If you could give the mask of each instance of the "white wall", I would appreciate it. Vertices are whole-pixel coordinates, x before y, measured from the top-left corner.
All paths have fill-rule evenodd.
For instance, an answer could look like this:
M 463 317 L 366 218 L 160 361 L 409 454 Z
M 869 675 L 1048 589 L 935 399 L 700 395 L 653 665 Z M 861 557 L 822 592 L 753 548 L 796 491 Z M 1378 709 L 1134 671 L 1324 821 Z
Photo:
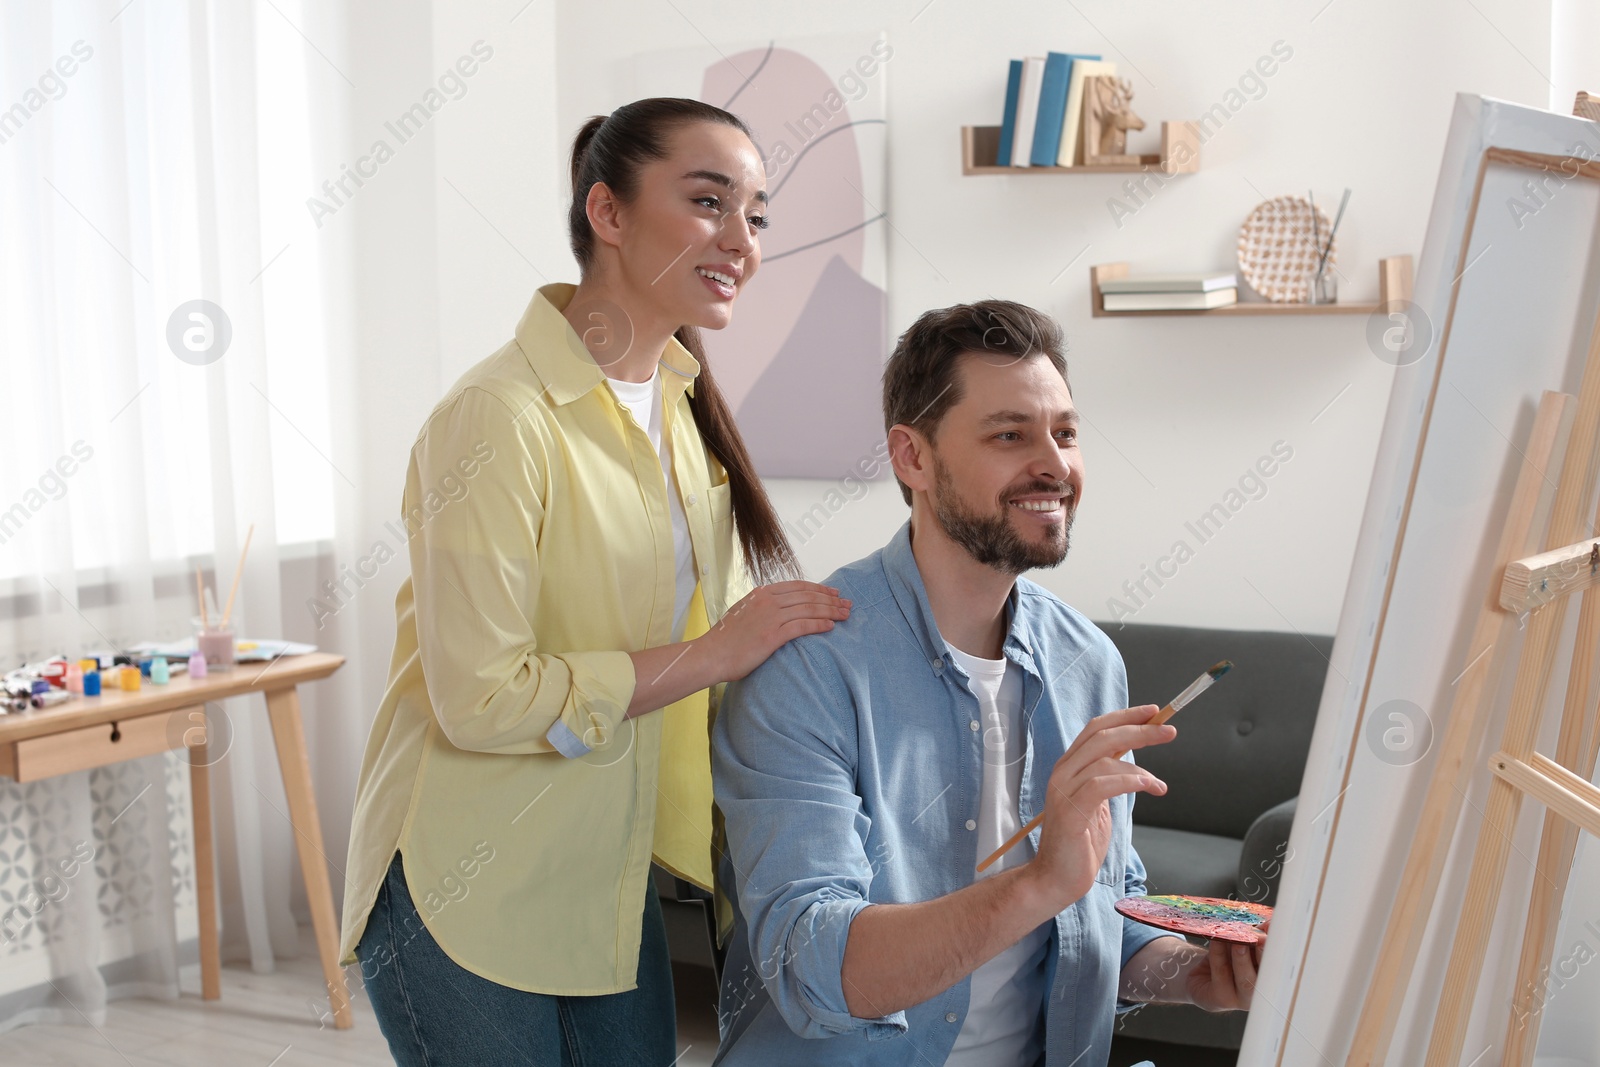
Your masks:
M 493 53 L 469 82 L 469 93 L 440 113 L 436 130 L 438 159 L 435 198 L 438 232 L 439 329 L 445 383 L 508 341 L 535 288 L 549 281 L 576 280 L 565 238 L 565 150 L 556 128 L 555 1 L 551 0 L 509 0 L 493 3 L 434 0 L 434 66 L 443 71 L 479 42 Z
M 1374 299 L 1379 256 L 1418 252 L 1453 94 L 1464 89 L 1542 106 L 1551 99 L 1550 3 L 1336 0 L 1271 6 L 1109 3 L 974 5 L 938 0 L 924 6 L 828 0 L 796 8 L 707 3 L 434 0 L 433 67 L 442 70 L 480 38 L 496 49 L 465 95 L 434 119 L 438 350 L 442 385 L 508 338 L 534 286 L 577 277 L 564 235 L 566 149 L 580 120 L 652 91 L 635 80 L 634 55 L 709 42 L 726 51 L 771 39 L 883 26 L 896 52 L 870 90 L 889 94 L 889 324 L 895 336 L 925 309 L 991 296 L 1021 300 L 1058 316 L 1067 331 L 1075 396 L 1086 417 L 1087 491 L 1068 562 L 1036 577 L 1092 617 L 1110 619 L 1118 597 L 1138 621 L 1333 632 L 1392 372 L 1368 350 L 1365 316 L 1319 316 L 1274 320 L 1090 319 L 1088 266 L 1123 259 L 1139 271 L 1231 266 L 1237 225 L 1260 199 L 1313 189 L 1330 210 L 1345 185 L 1355 190 L 1340 239 L 1341 290 L 1347 299 Z M 1122 175 L 961 177 L 958 126 L 998 122 L 1006 59 L 1049 49 L 1101 52 L 1132 76 L 1149 151 L 1161 120 L 1195 118 L 1219 101 L 1233 113 L 1202 149 L 1202 170 L 1131 201 Z M 775 480 L 768 488 L 789 523 L 815 516 L 796 540 L 814 578 L 883 544 L 907 514 L 891 481 L 878 483 L 815 527 L 816 508 L 837 480 Z M 1206 544 L 1185 529 L 1280 440 L 1294 457 Z M 1183 537 L 1196 552 L 1162 588 L 1145 579 L 1142 607 L 1124 592 Z M 1277 41 L 1293 52 L 1252 96 L 1225 97 Z M 1113 196 L 1138 210 L 1117 222 L 1107 204 Z

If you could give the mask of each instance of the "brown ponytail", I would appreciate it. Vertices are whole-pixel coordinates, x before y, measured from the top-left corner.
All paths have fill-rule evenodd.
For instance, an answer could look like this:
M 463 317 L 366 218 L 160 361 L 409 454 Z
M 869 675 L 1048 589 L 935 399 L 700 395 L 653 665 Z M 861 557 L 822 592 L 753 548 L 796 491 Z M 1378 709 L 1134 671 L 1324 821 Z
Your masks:
M 650 98 L 625 105 L 608 116 L 593 116 L 583 123 L 573 141 L 570 169 L 573 196 L 569 213 L 569 233 L 572 250 L 583 272 L 589 271 L 594 257 L 594 235 L 585 210 L 590 187 L 603 182 L 624 203 L 637 195 L 638 171 L 644 163 L 668 156 L 667 135 L 677 127 L 699 121 L 718 122 L 738 129 L 754 140 L 748 127 L 731 113 L 696 100 L 676 98 Z M 674 334 L 701 366 L 689 404 L 703 443 L 729 474 L 730 495 L 745 564 L 757 585 L 801 576 L 801 570 L 776 513 L 757 474 L 724 395 L 715 382 L 697 328 L 683 325 Z
M 585 229 L 588 229 L 586 210 L 587 184 L 584 188 L 584 201 L 577 201 L 576 192 L 579 187 L 581 171 L 586 151 L 598 130 L 608 121 L 608 116 L 592 116 L 583 123 L 575 136 L 571 152 L 570 179 L 574 193 L 574 206 L 584 210 Z M 578 253 L 576 234 L 573 236 L 574 254 Z M 586 267 L 585 255 L 579 255 L 580 263 Z M 592 238 L 587 244 L 592 245 Z M 569 215 L 569 226 L 572 219 Z

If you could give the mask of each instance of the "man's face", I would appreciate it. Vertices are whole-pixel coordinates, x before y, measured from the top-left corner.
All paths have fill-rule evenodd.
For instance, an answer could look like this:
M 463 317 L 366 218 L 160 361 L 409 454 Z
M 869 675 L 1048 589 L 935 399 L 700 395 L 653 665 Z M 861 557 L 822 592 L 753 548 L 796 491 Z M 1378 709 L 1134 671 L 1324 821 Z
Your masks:
M 970 353 L 961 360 L 962 396 L 938 424 L 932 454 L 935 483 L 929 498 L 941 528 L 976 560 L 1009 575 L 1059 564 L 1068 553 L 1072 520 L 1081 497 L 1084 472 L 1078 444 L 1078 418 L 1067 385 L 1046 356 L 1018 359 L 987 353 Z

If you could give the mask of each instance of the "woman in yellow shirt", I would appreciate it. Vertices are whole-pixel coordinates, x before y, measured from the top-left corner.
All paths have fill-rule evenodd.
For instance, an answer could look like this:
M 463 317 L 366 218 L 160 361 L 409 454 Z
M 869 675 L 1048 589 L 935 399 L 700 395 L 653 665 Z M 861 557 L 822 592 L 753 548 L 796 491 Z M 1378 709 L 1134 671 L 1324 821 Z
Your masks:
M 572 147 L 570 233 L 581 282 L 541 287 L 506 346 L 465 373 L 427 419 L 412 448 L 402 505 L 412 571 L 397 597 L 397 635 L 389 682 L 362 760 L 346 878 L 341 963 L 360 963 L 364 985 L 398 1064 L 670 1064 L 676 1056 L 673 996 L 660 909 L 649 875 L 651 859 L 708 889 L 712 883 L 709 725 L 722 682 L 742 677 L 793 636 L 828 630 L 850 610 L 836 590 L 804 581 L 705 359 L 696 328 L 722 329 L 759 263 L 767 200 L 764 166 L 745 124 L 726 111 L 689 99 L 639 100 L 582 126 Z

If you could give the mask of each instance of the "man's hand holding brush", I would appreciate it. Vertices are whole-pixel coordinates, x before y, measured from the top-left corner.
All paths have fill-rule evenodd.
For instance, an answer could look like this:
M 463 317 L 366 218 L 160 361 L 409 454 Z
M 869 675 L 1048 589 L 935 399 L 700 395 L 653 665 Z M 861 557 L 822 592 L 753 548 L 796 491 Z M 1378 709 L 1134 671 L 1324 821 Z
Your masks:
M 1048 784 L 1039 852 L 1022 870 L 1033 884 L 1034 891 L 1051 901 L 1050 915 L 1065 909 L 1087 893 L 1107 855 L 1112 825 L 1108 799 L 1121 794 L 1144 791 L 1159 795 L 1166 791 L 1166 784 L 1149 772 L 1120 758 L 1125 752 L 1171 741 L 1178 733 L 1173 725 L 1150 723 L 1162 710 L 1155 705 L 1143 705 L 1100 715 L 1092 719 L 1053 768 Z
M 1093 719 L 1052 770 L 1045 806 L 1035 818 L 978 867 L 984 870 L 1043 821 L 1038 856 L 1016 873 L 1027 877 L 1027 887 L 1043 907 L 1066 908 L 1087 894 L 1109 850 L 1112 821 L 1108 801 L 1115 795 L 1138 792 L 1165 794 L 1167 785 L 1151 773 L 1121 759 L 1131 750 L 1172 741 L 1177 731 L 1165 722 L 1232 669 L 1231 661 L 1219 661 L 1162 709 L 1150 704 L 1113 712 Z M 1205 947 L 1192 945 L 1180 937 L 1168 936 L 1150 941 L 1127 962 L 1119 983 L 1119 996 L 1127 1000 L 1192 1003 L 1210 1011 L 1249 1010 L 1265 940 L 1253 946 L 1212 941 Z
M 1231 661 L 1223 660 L 1213 665 L 1164 707 L 1141 719 L 1134 725 L 1159 726 L 1185 707 L 1233 668 Z M 977 866 L 977 872 L 982 873 L 1026 837 L 1043 822 L 1050 809 L 1048 805 Z M 1143 711 L 1147 706 L 1125 709 L 1093 721 L 1075 741 L 1053 770 L 1053 775 L 1060 772 L 1060 764 L 1066 763 L 1091 732 L 1127 724 L 1120 720 L 1109 725 L 1102 720 Z M 1142 741 L 1139 745 L 1131 744 L 1109 757 L 1118 762 L 1131 748 L 1171 740 L 1171 734 L 1156 741 Z M 1129 792 L 1142 790 L 1157 791 L 1142 783 L 1136 787 L 1116 791 Z M 1107 773 L 1117 773 L 1117 768 L 1112 766 Z M 1159 792 L 1165 792 L 1165 784 L 1161 782 Z M 1049 785 L 1054 793 L 1054 780 L 1053 776 Z M 1132 774 L 1126 767 L 1121 773 Z M 1103 861 L 1105 848 L 1099 853 Z

